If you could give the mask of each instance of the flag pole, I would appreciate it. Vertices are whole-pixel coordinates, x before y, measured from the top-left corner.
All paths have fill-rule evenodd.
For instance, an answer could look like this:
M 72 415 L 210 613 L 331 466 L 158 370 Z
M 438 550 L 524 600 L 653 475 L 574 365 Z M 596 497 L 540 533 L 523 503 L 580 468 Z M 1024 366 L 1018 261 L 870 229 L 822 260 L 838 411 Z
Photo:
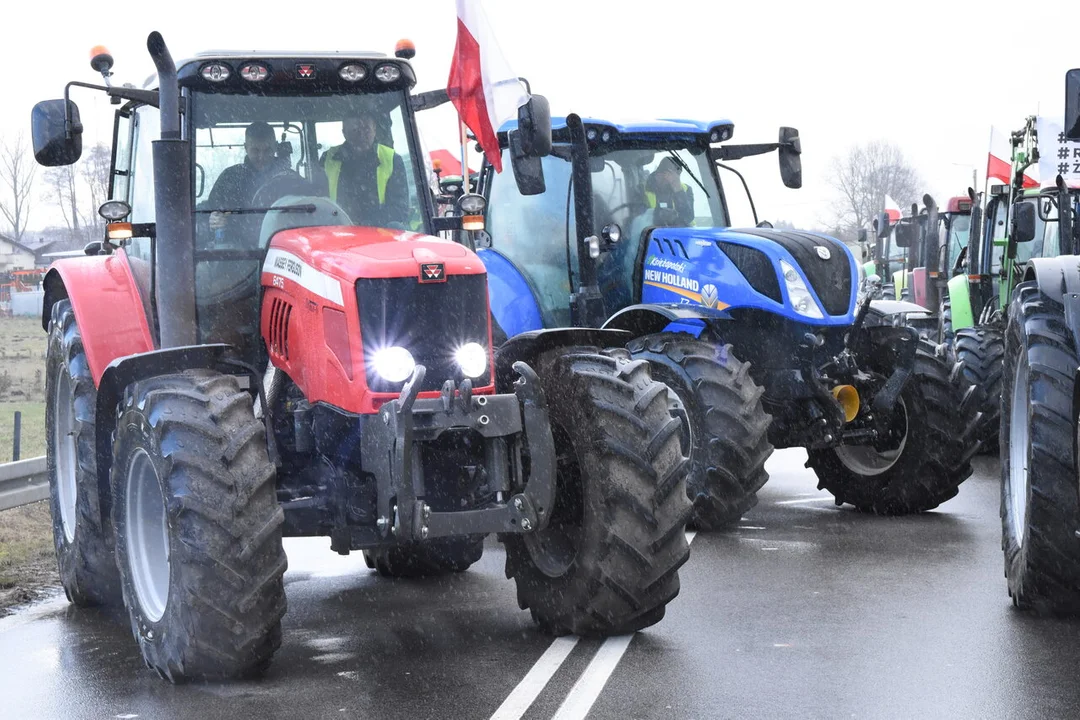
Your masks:
M 471 193 L 470 180 L 467 159 L 468 155 L 467 150 L 467 129 L 465 123 L 460 121 L 461 159 L 463 181 L 462 186 L 464 193 Z

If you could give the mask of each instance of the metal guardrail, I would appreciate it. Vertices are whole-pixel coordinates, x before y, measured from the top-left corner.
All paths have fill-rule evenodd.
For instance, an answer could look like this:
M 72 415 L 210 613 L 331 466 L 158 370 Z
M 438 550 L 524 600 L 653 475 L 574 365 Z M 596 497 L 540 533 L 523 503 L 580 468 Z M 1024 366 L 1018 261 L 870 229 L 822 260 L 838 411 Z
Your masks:
M 46 456 L 41 456 L 14 462 L 0 464 L 0 511 L 6 510 L 49 498 L 49 489 Z

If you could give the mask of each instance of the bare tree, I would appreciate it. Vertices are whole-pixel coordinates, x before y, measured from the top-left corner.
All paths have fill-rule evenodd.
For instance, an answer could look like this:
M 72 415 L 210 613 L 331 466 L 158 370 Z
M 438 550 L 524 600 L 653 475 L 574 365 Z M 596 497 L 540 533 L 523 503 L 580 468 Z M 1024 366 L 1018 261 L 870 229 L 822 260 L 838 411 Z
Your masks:
M 52 201 L 60 210 L 72 238 L 82 238 L 81 221 L 79 210 L 79 191 L 75 164 L 50 168 L 44 172 L 45 192 L 45 198 Z
M 0 143 L 0 211 L 12 229 L 12 235 L 16 242 L 21 242 L 28 221 L 31 205 L 31 192 L 36 171 L 36 165 L 31 155 L 23 134 L 19 133 L 13 139 Z
M 833 206 L 834 224 L 846 234 L 857 232 L 859 228 L 867 227 L 874 216 L 883 211 L 886 194 L 894 199 L 904 208 L 916 201 L 922 181 L 917 171 L 909 162 L 899 147 L 884 141 L 879 140 L 850 148 L 846 156 L 834 156 L 832 161 L 830 185 L 836 190 L 837 198 Z
M 80 175 L 85 187 L 89 192 L 90 206 L 84 217 L 84 222 L 93 237 L 99 237 L 104 231 L 104 220 L 97 212 L 100 205 L 108 199 L 108 194 L 111 164 L 111 152 L 109 147 L 103 143 L 98 143 L 91 148 L 80 164 Z

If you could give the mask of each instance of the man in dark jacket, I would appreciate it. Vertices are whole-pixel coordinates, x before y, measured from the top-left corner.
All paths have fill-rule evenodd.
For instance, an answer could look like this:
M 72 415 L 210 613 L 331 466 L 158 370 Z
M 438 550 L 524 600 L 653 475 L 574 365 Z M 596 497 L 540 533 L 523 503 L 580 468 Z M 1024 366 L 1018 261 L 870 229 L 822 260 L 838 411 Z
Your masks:
M 404 163 L 391 147 L 376 142 L 376 117 L 369 112 L 363 111 L 356 116 L 344 120 L 342 130 L 345 142 L 328 150 L 320 160 L 326 176 L 329 198 L 341 206 L 355 225 L 375 227 L 406 227 L 410 220 L 408 187 Z
M 249 208 L 258 189 L 277 173 L 282 171 L 276 157 L 277 143 L 273 128 L 265 122 L 257 121 L 249 125 L 245 132 L 245 145 L 246 157 L 243 163 L 226 168 L 217 179 L 203 206 L 213 211 L 210 216 L 210 228 L 215 229 L 226 227 L 227 219 L 222 210 Z

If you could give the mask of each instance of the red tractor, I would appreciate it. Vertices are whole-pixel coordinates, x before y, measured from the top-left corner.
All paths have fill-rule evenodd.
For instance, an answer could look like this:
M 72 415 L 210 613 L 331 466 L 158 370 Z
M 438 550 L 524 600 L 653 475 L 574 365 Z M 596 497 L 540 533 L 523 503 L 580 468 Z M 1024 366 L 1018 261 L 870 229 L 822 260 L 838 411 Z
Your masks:
M 87 257 L 58 260 L 44 279 L 43 327 L 50 333 L 47 366 L 48 461 L 56 549 L 63 586 L 74 605 L 123 604 L 146 664 L 170 680 L 246 675 L 266 667 L 281 641 L 281 619 L 286 610 L 284 536 L 328 536 L 334 552 L 363 551 L 369 565 L 386 577 L 462 571 L 481 557 L 485 537 L 495 533 L 505 546 L 507 575 L 516 581 L 518 602 L 542 628 L 553 633 L 622 634 L 656 624 L 679 589 L 678 569 L 688 559 L 686 461 L 666 385 L 652 380 L 648 363 L 630 359 L 621 333 L 584 329 L 535 332 L 493 349 L 486 270 L 474 252 L 437 234 L 477 226 L 484 198 L 465 194 L 452 217 L 436 217 L 434 188 L 428 188 L 414 120 L 425 95 L 413 95 L 412 46 L 385 54 L 204 54 L 175 65 L 160 33 L 147 39 L 158 73 L 142 88 L 111 84 L 112 57 L 98 47 L 90 62 L 105 85 L 68 84 L 104 90 L 117 106 L 110 199 L 99 211 L 109 221 L 105 238 L 86 247 Z M 346 135 L 343 123 L 361 114 L 376 115 L 379 198 L 354 218 L 330 190 L 324 154 Z M 69 165 L 81 156 L 79 108 L 65 97 L 37 104 L 32 115 L 35 156 L 45 166 Z M 550 144 L 550 119 L 544 98 L 535 97 L 520 111 L 531 148 Z M 257 122 L 272 126 L 272 152 L 251 141 L 246 129 Z M 220 194 L 214 189 L 228 178 L 247 181 L 246 193 Z

